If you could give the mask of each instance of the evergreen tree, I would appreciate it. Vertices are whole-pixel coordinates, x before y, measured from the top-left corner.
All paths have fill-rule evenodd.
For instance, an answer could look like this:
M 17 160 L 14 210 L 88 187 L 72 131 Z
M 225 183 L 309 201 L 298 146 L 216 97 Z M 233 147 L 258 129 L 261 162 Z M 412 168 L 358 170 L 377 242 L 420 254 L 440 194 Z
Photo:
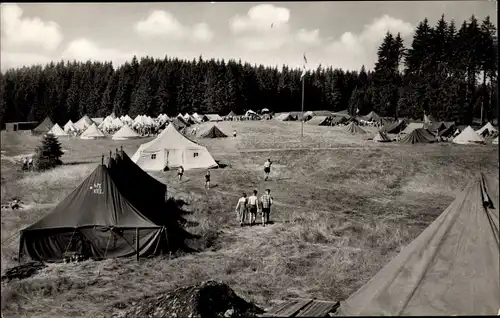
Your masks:
M 52 168 L 62 164 L 60 159 L 64 153 L 61 148 L 61 144 L 59 142 L 57 137 L 49 133 L 42 138 L 41 145 L 36 148 L 34 157 L 35 167 L 38 170 L 44 170 Z

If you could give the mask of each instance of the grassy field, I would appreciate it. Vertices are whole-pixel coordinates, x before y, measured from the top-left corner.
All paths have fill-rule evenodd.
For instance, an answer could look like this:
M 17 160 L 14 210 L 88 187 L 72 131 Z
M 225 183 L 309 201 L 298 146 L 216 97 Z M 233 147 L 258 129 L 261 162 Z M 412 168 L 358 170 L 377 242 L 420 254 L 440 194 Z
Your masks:
M 162 258 L 144 259 L 138 263 L 133 259 L 117 259 L 98 262 L 87 261 L 77 264 L 52 264 L 35 277 L 2 285 L 2 311 L 4 316 L 106 316 L 114 310 L 113 304 L 133 296 L 148 294 L 203 280 L 212 279 L 225 281 L 242 297 L 263 307 L 271 305 L 272 301 L 293 296 L 343 300 L 369 279 L 446 208 L 471 177 L 481 170 L 487 173 L 498 175 L 498 145 L 464 146 L 444 143 L 418 146 L 375 143 L 366 139 L 374 135 L 356 136 L 345 133 L 342 128 L 304 125 L 304 138 L 300 137 L 300 124 L 296 122 L 272 122 L 222 122 L 217 126 L 229 135 L 236 129 L 239 136 L 219 140 L 195 139 L 209 148 L 215 158 L 228 167 L 212 170 L 212 183 L 216 186 L 209 190 L 203 189 L 204 171 L 187 171 L 183 182 L 176 181 L 174 171 L 152 174 L 168 185 L 169 195 L 187 200 L 191 219 L 200 224 L 188 230 L 202 236 L 191 245 L 203 248 L 201 252 L 172 259 Z M 32 152 L 39 139 L 28 135 L 2 132 L 2 177 L 1 194 L 3 202 L 17 196 L 31 207 L 20 211 L 2 210 L 2 242 L 50 211 L 53 206 L 70 192 L 94 169 L 102 154 L 121 146 L 131 156 L 142 142 L 150 139 L 121 142 L 109 140 L 89 141 L 62 138 L 65 165 L 46 173 L 21 173 L 13 161 Z M 256 188 L 260 194 L 269 187 L 276 202 L 271 215 L 274 225 L 267 227 L 256 226 L 239 228 L 233 207 L 242 191 L 249 193 Z M 18 246 L 18 235 L 2 245 L 2 272 L 14 265 Z M 261 166 L 268 157 L 274 162 L 270 181 L 264 182 Z

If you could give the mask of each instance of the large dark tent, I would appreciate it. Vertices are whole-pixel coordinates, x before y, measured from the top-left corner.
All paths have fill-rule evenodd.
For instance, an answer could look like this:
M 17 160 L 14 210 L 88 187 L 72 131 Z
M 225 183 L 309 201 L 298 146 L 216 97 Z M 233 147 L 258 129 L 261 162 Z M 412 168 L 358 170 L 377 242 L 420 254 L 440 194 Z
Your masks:
M 48 116 L 38 125 L 38 126 L 31 131 L 32 135 L 42 135 L 48 133 L 54 125 L 54 124 Z
M 168 245 L 165 227 L 156 224 L 128 200 L 121 191 L 110 173 L 110 169 L 103 165 L 99 165 L 76 189 L 57 205 L 53 211 L 37 222 L 21 231 L 19 257 L 28 256 L 33 260 L 56 261 L 61 261 L 67 252 L 77 253 L 87 257 L 97 259 L 107 257 L 111 258 L 136 255 L 143 256 L 153 255 L 163 251 Z
M 480 175 L 469 183 L 464 191 L 443 211 L 441 215 L 372 278 L 344 302 L 336 313 L 340 316 L 436 316 L 497 315 L 500 307 L 500 258 L 499 235 L 499 183 L 497 177 Z
M 201 135 L 201 137 L 206 138 L 224 138 L 228 136 L 226 135 L 214 125 L 210 128 L 210 129 Z
M 380 130 L 386 133 L 395 134 L 396 134 L 402 131 L 406 128 L 407 125 L 405 121 L 403 120 L 398 120 L 387 124 Z
M 436 137 L 426 129 L 422 128 L 419 128 L 414 130 L 410 133 L 403 137 L 400 141 L 402 143 L 408 144 L 425 143 L 431 143 L 436 141 Z

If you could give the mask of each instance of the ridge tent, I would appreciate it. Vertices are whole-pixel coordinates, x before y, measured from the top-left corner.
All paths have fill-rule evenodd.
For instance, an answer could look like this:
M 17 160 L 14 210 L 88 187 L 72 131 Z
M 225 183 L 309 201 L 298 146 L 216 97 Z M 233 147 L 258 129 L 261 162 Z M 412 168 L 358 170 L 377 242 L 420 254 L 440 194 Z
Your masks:
M 221 138 L 228 137 L 227 135 L 222 132 L 219 128 L 214 125 L 210 128 L 210 129 L 201 135 L 201 137 L 206 138 Z
M 179 130 L 185 129 L 188 125 L 182 120 L 178 117 L 177 117 L 172 120 L 171 125 L 173 125 Z
M 327 124 L 326 120 L 327 120 L 328 117 L 326 116 L 314 116 L 309 120 L 305 123 L 312 125 L 316 125 L 323 126 Z
M 486 123 L 483 127 L 476 131 L 477 134 L 481 136 L 490 135 L 498 131 L 492 126 L 490 122 Z
M 484 143 L 485 141 L 482 137 L 477 134 L 470 126 L 467 126 L 460 134 L 453 139 L 453 142 L 459 144 L 467 144 L 480 143 Z
M 132 158 L 135 163 L 144 170 L 153 171 L 162 171 L 166 168 L 176 168 L 182 165 L 185 170 L 200 168 L 212 168 L 218 166 L 207 148 L 198 144 L 184 136 L 176 129 L 174 125 L 170 125 L 153 140 L 141 145 Z
M 71 120 L 69 120 L 64 126 L 64 130 L 66 133 L 75 132 L 77 131 L 77 128 L 76 128 Z
M 83 131 L 89 127 L 93 123 L 91 119 L 86 115 L 84 115 L 80 120 L 75 123 L 75 127 L 80 131 Z
M 497 315 L 500 305 L 499 207 L 499 185 L 497 177 L 481 175 L 470 181 L 467 186 L 445 210 L 415 239 L 409 244 L 371 279 L 341 304 L 337 312 L 338 316 L 413 316 Z
M 380 132 L 379 130 L 373 139 L 373 141 L 382 142 L 389 142 L 393 141 L 383 132 Z
M 402 143 L 406 144 L 427 143 L 432 143 L 436 141 L 436 137 L 430 132 L 426 129 L 423 128 L 419 128 L 414 130 L 410 133 L 403 137 L 400 141 Z
M 456 128 L 454 124 L 452 124 L 452 125 L 443 130 L 442 130 L 438 132 L 438 136 L 442 137 L 446 137 L 448 138 L 453 135 L 454 132 Z
M 132 129 L 127 125 L 125 124 L 112 136 L 112 140 L 125 140 L 137 138 L 138 138 L 142 137 L 138 134 Z
M 208 115 L 204 115 L 207 117 L 209 121 L 222 121 L 223 119 L 222 117 L 217 114 L 206 114 Z
M 393 123 L 388 123 L 380 130 L 386 133 L 396 134 L 402 131 L 406 128 L 406 123 L 404 120 L 400 119 L 400 120 L 392 122 Z
M 32 135 L 40 135 L 48 133 L 54 125 L 54 124 L 48 116 L 47 116 L 37 127 L 32 130 L 31 131 Z
M 424 128 L 425 128 L 431 132 L 436 134 L 443 130 L 444 130 L 448 127 L 447 126 L 444 122 L 430 122 L 432 123 L 424 124 Z
M 227 115 L 225 116 L 228 117 L 234 117 L 239 116 L 237 114 L 232 111 L 229 111 L 231 112 Z
M 32 259 L 42 261 L 61 261 L 67 252 L 76 252 L 90 258 L 112 258 L 136 255 L 147 256 L 155 254 L 164 248 L 166 235 L 164 228 L 152 222 L 131 203 L 119 190 L 108 169 L 103 165 L 99 165 L 79 186 L 57 205 L 51 213 L 21 231 L 19 257 L 28 256 Z M 134 244 L 136 234 L 139 234 L 138 242 Z
M 276 117 L 277 120 L 286 121 L 293 121 L 297 119 L 295 117 L 290 114 L 292 113 L 283 113 Z
M 48 133 L 53 134 L 55 136 L 68 136 L 68 134 L 56 123 L 50 130 Z
M 420 129 L 424 128 L 424 123 L 409 123 L 406 128 L 402 131 L 400 132 L 403 134 L 409 134 L 416 129 Z
M 105 136 L 99 129 L 95 123 L 91 123 L 93 124 L 91 125 L 81 134 L 80 139 L 94 139 L 105 138 Z
M 345 131 L 350 133 L 353 134 L 366 134 L 366 131 L 364 130 L 360 127 L 354 122 L 351 122 L 350 124 L 346 126 Z
M 370 113 L 365 116 L 361 117 L 364 120 L 370 122 L 378 122 L 382 120 L 382 119 L 378 114 L 373 111 L 370 112 Z

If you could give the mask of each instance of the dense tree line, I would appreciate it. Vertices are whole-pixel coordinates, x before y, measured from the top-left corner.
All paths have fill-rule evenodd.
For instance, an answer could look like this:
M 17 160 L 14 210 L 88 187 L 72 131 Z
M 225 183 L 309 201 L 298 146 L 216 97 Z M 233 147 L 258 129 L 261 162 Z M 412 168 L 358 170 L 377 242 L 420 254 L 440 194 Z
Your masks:
M 7 70 L 0 78 L 1 109 L 0 118 L 1 122 L 33 120 L 41 120 L 47 115 L 57 122 L 64 123 L 69 119 L 76 120 L 87 113 L 90 117 L 102 117 L 114 111 L 118 115 L 128 114 L 133 117 L 139 114 L 157 115 L 162 112 L 171 115 L 188 112 L 228 114 L 231 110 L 241 114 L 248 109 L 268 108 L 275 112 L 301 110 L 301 70 L 284 66 L 280 68 L 259 66 L 232 60 L 205 60 L 201 58 L 190 61 L 167 57 L 160 59 L 145 57 L 139 59 L 134 56 L 131 61 L 115 69 L 110 62 L 62 62 Z M 366 71 L 364 66 L 359 71 L 348 71 L 321 66 L 305 75 L 305 110 L 347 110 L 351 113 L 365 114 L 372 110 L 384 116 L 421 118 L 425 112 L 441 120 L 454 120 L 468 125 L 474 117 L 497 118 L 497 53 L 496 30 L 488 16 L 480 23 L 474 16 L 457 27 L 454 21 L 446 21 L 443 15 L 434 27 L 425 18 L 417 27 L 411 44 L 406 49 L 400 35 L 387 34 L 378 50 L 378 59 L 373 71 Z

